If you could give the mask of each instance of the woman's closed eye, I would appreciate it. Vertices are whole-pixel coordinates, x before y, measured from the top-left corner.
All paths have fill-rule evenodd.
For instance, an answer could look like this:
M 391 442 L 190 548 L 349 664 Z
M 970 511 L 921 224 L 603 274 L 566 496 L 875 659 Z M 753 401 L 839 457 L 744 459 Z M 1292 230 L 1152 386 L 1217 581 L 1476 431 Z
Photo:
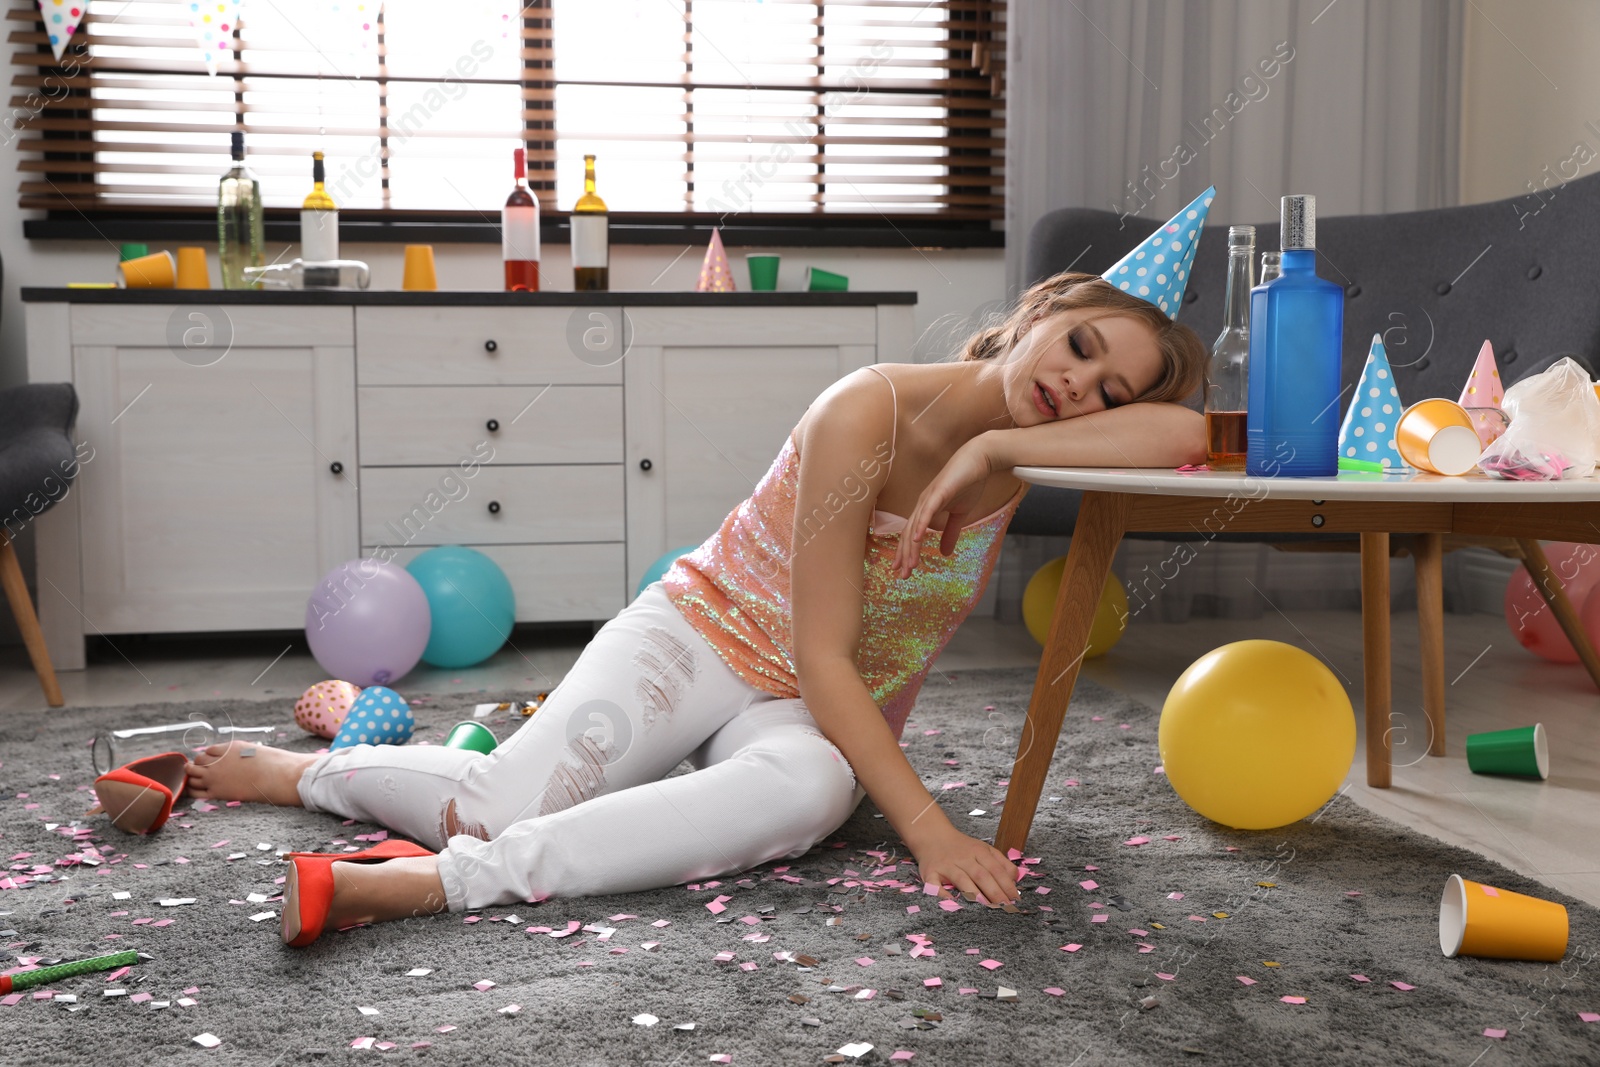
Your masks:
M 1069 336 L 1069 345 L 1077 356 L 1087 362 L 1090 358 L 1086 353 L 1080 338 L 1079 331 L 1073 331 Z M 1103 381 L 1100 387 L 1100 391 L 1105 408 L 1108 409 L 1117 406 L 1108 391 Z

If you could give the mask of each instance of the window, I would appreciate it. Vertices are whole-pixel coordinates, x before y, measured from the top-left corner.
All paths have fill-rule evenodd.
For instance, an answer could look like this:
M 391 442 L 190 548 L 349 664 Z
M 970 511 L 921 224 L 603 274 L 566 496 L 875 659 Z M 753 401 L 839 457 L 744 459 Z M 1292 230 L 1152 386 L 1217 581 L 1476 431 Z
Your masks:
M 297 0 L 242 0 L 236 22 L 218 35 L 216 74 L 209 73 L 184 0 L 96 0 L 57 63 L 33 3 L 12 4 L 13 104 L 7 131 L 21 149 L 20 205 L 63 214 L 156 211 L 197 216 L 214 206 L 215 180 L 227 169 L 229 132 L 241 127 L 268 208 L 296 208 L 310 185 L 310 151 L 326 155 L 329 190 L 344 211 L 394 217 L 444 216 L 495 221 L 511 180 L 511 149 L 527 145 L 531 181 L 546 211 L 564 212 L 581 193 L 583 154 L 596 154 L 599 191 L 614 212 L 773 216 L 819 213 L 996 221 L 1002 214 L 1004 0 L 500 0 L 357 0 L 313 5 Z

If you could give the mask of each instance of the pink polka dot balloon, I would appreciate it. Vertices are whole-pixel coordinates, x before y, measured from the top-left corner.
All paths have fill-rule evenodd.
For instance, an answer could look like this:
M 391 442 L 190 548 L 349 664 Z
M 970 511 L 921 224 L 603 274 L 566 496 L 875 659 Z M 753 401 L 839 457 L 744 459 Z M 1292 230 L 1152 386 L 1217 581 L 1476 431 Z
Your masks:
M 361 688 L 345 681 L 327 680 L 316 684 L 307 689 L 294 705 L 294 717 L 297 724 L 309 733 L 328 739 L 334 738 L 349 711 L 361 692 Z

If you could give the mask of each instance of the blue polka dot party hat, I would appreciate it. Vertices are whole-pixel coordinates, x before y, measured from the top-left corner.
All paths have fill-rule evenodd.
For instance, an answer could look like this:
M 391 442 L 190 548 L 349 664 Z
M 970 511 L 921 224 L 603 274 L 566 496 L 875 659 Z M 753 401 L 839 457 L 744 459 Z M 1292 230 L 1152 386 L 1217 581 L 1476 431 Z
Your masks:
M 1365 365 L 1340 430 L 1338 448 L 1340 457 L 1380 463 L 1387 467 L 1405 468 L 1395 442 L 1395 426 L 1403 410 L 1381 335 L 1374 334 Z
M 406 700 L 393 690 L 382 686 L 374 686 L 364 689 L 352 704 L 330 745 L 330 751 L 361 744 L 404 744 L 411 738 L 414 728 L 414 717 Z
M 1144 299 L 1176 319 L 1206 216 L 1216 192 L 1212 185 L 1103 274 L 1104 278 L 1122 290 Z

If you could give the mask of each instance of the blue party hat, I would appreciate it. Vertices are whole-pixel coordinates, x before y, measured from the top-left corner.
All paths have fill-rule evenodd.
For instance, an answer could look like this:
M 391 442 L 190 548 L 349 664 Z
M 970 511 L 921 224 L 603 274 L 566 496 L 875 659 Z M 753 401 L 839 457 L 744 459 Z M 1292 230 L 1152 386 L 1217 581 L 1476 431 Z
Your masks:
M 1403 409 L 1380 335 L 1374 334 L 1367 359 L 1339 434 L 1338 449 L 1341 457 L 1381 463 L 1386 467 L 1405 467 L 1395 441 L 1395 428 Z
M 363 690 L 352 704 L 329 747 L 334 750 L 361 744 L 404 744 L 411 738 L 414 728 L 414 716 L 406 700 L 393 690 L 382 686 L 373 686 Z
M 1101 276 L 1118 287 L 1155 305 L 1174 319 L 1181 303 L 1205 218 L 1216 193 L 1212 185 Z

